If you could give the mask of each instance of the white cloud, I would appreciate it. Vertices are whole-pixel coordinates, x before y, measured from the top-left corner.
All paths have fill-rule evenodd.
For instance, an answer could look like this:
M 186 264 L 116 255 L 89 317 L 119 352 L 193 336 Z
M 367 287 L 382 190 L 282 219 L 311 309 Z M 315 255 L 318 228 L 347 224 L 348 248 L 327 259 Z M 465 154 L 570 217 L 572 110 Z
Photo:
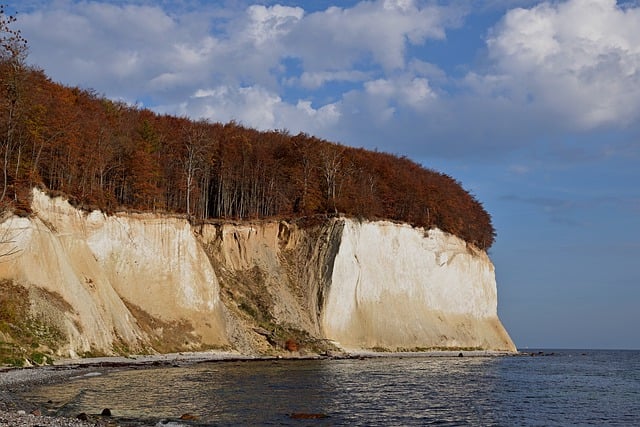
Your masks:
M 366 82 L 364 86 L 366 94 L 387 104 L 394 103 L 410 107 L 416 110 L 422 110 L 427 107 L 430 101 L 438 97 L 431 88 L 427 79 L 419 77 L 413 77 L 409 74 L 396 79 L 382 79 Z
M 129 5 L 118 5 L 96 2 L 53 3 L 33 12 L 19 15 L 21 27 L 30 44 L 30 60 L 42 67 L 56 80 L 69 84 L 94 88 L 112 97 L 133 97 L 142 96 L 149 90 L 168 90 L 178 83 L 197 80 L 202 69 L 207 69 L 206 65 L 214 44 L 206 29 L 190 28 L 158 7 Z
M 310 101 L 299 101 L 296 106 L 296 109 L 303 113 L 302 119 L 307 118 L 309 119 L 304 121 L 310 124 L 308 125 L 317 129 L 325 129 L 330 126 L 335 125 L 341 117 L 342 114 L 340 109 L 340 105 L 335 103 L 327 104 L 314 110 Z M 305 131 L 305 128 L 300 128 L 296 131 Z
M 461 18 L 461 12 L 454 8 L 447 8 L 431 5 L 419 7 L 413 1 L 403 0 L 379 0 L 371 2 L 361 2 L 350 8 L 331 7 L 323 11 L 313 13 L 306 16 L 302 25 L 296 27 L 290 36 L 289 43 L 296 55 L 303 59 L 306 68 L 313 71 L 331 69 L 350 69 L 359 62 L 371 60 L 386 70 L 404 69 L 407 43 L 418 45 L 423 43 L 428 39 L 443 39 L 445 35 L 445 28 L 458 25 Z
M 562 3 L 544 3 L 530 9 L 515 9 L 507 13 L 488 40 L 489 55 L 495 64 L 495 74 L 485 76 L 483 83 L 494 91 L 510 97 L 517 102 L 529 103 L 538 108 L 547 109 L 569 124 L 572 128 L 589 129 L 605 125 L 626 125 L 640 119 L 640 19 L 640 8 L 620 8 L 614 0 L 570 0 Z
M 277 40 L 284 35 L 287 34 L 304 15 L 304 9 L 297 7 L 289 7 L 278 5 L 267 7 L 260 5 L 254 5 L 247 8 L 247 13 L 249 20 L 248 31 L 247 33 L 254 42 L 258 46 L 271 41 Z
M 114 54 L 114 61 L 111 67 L 113 74 L 118 77 L 122 78 L 133 75 L 139 70 L 142 65 L 141 61 L 141 57 L 139 53 L 135 51 L 124 51 Z
M 56 80 L 68 84 L 92 88 L 111 97 L 132 103 L 142 101 L 147 106 L 166 113 L 185 114 L 222 121 L 234 119 L 257 128 L 286 128 L 327 135 L 337 125 L 346 132 L 351 126 L 343 109 L 367 111 L 374 117 L 394 117 L 398 109 L 421 110 L 435 97 L 430 76 L 441 72 L 429 64 L 407 56 L 407 46 L 423 44 L 431 39 L 443 39 L 446 28 L 460 24 L 462 13 L 457 7 L 444 7 L 411 0 L 377 0 L 360 2 L 349 8 L 334 7 L 307 14 L 301 7 L 253 5 L 235 9 L 209 5 L 192 10 L 162 6 L 135 5 L 128 2 L 82 1 L 45 2 L 20 16 L 20 25 L 32 45 L 30 59 Z M 323 92 L 330 83 L 338 83 L 338 92 Z M 287 59 L 293 59 L 299 67 L 288 68 Z M 388 93 L 379 92 L 385 84 L 388 88 Z
M 284 102 L 279 95 L 259 86 L 236 87 L 232 86 L 219 86 L 214 88 L 204 89 L 199 89 L 187 100 L 182 102 L 178 105 L 165 105 L 157 108 L 160 112 L 176 113 L 196 118 L 202 118 L 225 122 L 234 120 L 247 126 L 261 130 L 278 129 L 287 129 L 294 133 L 301 132 L 311 133 L 320 131 L 335 124 L 341 118 L 340 104 L 328 104 L 318 108 L 314 108 L 311 102 L 300 100 L 294 105 Z
M 367 80 L 368 76 L 366 72 L 353 70 L 355 71 L 344 70 L 346 71 L 332 71 L 304 72 L 299 77 L 288 79 L 286 84 L 293 85 L 298 84 L 303 87 L 309 89 L 316 89 L 320 88 L 329 82 L 358 82 Z
M 489 35 L 486 51 L 478 52 L 476 64 L 458 64 L 468 72 L 462 80 L 451 76 L 452 64 L 435 62 L 430 49 L 432 41 L 444 39 L 448 30 L 461 25 L 467 5 L 415 0 L 375 0 L 310 12 L 298 7 L 275 5 L 251 5 L 220 9 L 220 5 L 191 9 L 96 1 L 42 2 L 43 6 L 21 14 L 19 23 L 31 45 L 31 59 L 59 82 L 93 88 L 108 96 L 128 102 L 141 101 L 159 111 L 221 121 L 235 120 L 259 129 L 280 128 L 306 132 L 352 144 L 374 146 L 396 152 L 444 154 L 461 151 L 494 153 L 548 132 L 632 123 L 640 117 L 640 34 L 637 8 L 616 6 L 615 1 L 572 0 L 509 11 Z M 530 5 L 531 1 L 486 1 L 482 4 L 495 10 L 508 5 Z M 473 66 L 489 65 L 483 70 Z
M 283 101 L 277 94 L 271 93 L 260 86 L 239 87 L 219 86 L 211 89 L 199 89 L 187 100 L 181 103 L 179 107 L 173 106 L 166 106 L 162 108 L 172 113 L 176 109 L 181 113 L 192 117 L 212 119 L 218 121 L 228 121 L 235 120 L 241 123 L 260 129 L 270 129 L 276 127 L 276 120 L 275 107 Z

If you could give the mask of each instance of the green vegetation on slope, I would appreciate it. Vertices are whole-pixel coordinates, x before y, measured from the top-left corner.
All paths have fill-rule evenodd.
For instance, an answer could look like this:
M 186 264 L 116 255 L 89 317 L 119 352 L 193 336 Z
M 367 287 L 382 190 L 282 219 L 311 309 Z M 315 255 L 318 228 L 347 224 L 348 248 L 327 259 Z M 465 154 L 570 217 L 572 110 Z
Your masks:
M 52 354 L 64 338 L 62 332 L 42 319 L 35 316 L 30 312 L 30 302 L 29 293 L 27 289 L 10 281 L 1 281 L 0 286 L 0 365 L 21 366 L 27 362 L 37 365 L 53 362 Z M 47 296 L 55 298 L 52 294 Z

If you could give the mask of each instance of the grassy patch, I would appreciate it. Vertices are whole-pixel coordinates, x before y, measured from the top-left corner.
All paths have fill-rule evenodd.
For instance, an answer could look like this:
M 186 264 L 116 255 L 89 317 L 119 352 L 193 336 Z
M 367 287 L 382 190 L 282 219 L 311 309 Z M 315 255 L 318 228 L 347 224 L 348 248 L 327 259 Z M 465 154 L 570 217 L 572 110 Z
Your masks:
M 53 354 L 64 339 L 64 335 L 58 328 L 35 316 L 30 313 L 30 304 L 29 291 L 24 287 L 9 281 L 1 281 L 0 286 L 0 336 L 4 337 L 0 344 L 0 365 L 11 366 L 22 366 L 27 362 L 38 365 L 53 363 Z M 60 298 L 54 295 L 48 295 L 53 299 Z

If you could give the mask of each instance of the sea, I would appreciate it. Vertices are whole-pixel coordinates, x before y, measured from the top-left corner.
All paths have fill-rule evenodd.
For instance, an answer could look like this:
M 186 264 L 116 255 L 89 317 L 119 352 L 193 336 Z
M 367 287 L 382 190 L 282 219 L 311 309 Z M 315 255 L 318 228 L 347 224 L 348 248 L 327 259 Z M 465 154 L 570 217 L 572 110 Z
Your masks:
M 123 426 L 426 426 L 566 426 L 583 425 L 606 426 L 640 426 L 640 351 L 546 350 L 529 350 L 521 355 L 496 357 L 423 357 L 393 356 L 357 359 L 238 361 L 196 363 L 184 365 L 103 370 L 96 370 L 61 383 L 38 386 L 25 393 L 24 398 L 46 409 L 51 414 L 74 417 L 83 412 L 94 418 L 106 408 L 110 410 L 113 422 Z

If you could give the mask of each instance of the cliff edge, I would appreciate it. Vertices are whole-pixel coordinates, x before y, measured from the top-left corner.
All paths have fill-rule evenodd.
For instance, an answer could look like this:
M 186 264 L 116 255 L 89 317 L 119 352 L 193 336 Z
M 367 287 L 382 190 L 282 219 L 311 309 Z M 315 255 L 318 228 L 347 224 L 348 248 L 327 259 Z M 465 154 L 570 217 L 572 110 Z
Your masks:
M 515 351 L 515 347 L 497 316 L 497 297 L 494 268 L 486 253 L 439 229 L 425 230 L 388 222 L 360 222 L 346 218 L 330 219 L 323 223 L 303 225 L 277 221 L 191 225 L 186 219 L 154 214 L 109 214 L 79 211 L 63 200 L 33 189 L 31 217 L 11 217 L 0 223 L 0 255 L 0 301 L 5 309 L 0 314 L 0 352 L 13 361 L 59 357 L 221 349 L 259 355 L 292 352 L 352 351 L 374 349 L 390 351 L 463 348 Z

